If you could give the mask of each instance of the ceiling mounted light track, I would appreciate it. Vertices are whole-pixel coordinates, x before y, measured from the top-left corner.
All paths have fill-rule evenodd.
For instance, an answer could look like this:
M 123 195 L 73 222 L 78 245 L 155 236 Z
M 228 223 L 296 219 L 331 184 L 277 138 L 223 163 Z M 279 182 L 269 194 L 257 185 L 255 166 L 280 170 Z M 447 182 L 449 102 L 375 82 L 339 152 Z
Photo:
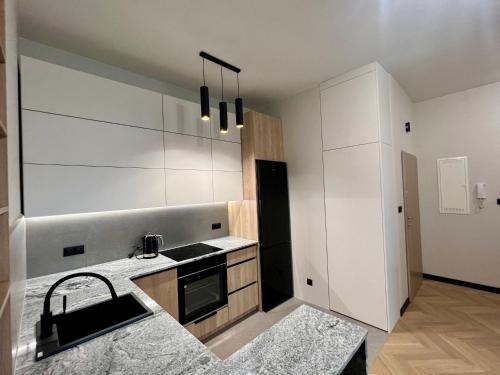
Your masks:
M 237 74 L 237 98 L 235 99 L 236 121 L 236 127 L 240 128 L 244 127 L 243 110 L 243 101 L 239 94 L 239 74 L 242 70 L 226 62 L 205 52 L 201 51 L 199 54 L 203 61 L 203 86 L 200 87 L 200 94 L 201 116 L 202 120 L 207 121 L 211 118 L 210 117 L 209 90 L 205 83 L 205 78 L 204 63 L 206 59 L 220 66 L 221 68 L 221 86 L 222 100 L 219 104 L 220 130 L 221 133 L 228 133 L 228 125 L 227 104 L 224 100 L 223 73 L 222 68 L 230 70 Z

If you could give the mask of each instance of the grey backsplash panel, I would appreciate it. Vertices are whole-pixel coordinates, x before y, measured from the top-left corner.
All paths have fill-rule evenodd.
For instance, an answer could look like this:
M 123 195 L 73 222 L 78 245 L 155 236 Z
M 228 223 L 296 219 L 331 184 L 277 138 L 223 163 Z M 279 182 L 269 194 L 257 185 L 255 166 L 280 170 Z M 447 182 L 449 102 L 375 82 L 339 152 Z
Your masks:
M 27 273 L 28 278 L 64 271 L 124 258 L 133 250 L 134 245 L 139 245 L 141 236 L 148 232 L 163 235 L 165 243 L 164 249 L 228 235 L 227 203 L 208 204 L 108 212 L 40 217 L 26 219 Z M 63 257 L 63 247 L 85 245 L 85 254 Z M 221 223 L 221 229 L 212 230 L 212 223 Z

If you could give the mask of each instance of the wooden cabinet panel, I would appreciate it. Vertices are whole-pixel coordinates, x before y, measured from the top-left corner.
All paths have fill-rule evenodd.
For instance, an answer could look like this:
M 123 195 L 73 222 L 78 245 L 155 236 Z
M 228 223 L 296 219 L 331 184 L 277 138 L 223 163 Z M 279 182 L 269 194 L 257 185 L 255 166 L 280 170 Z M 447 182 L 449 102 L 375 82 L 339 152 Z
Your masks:
M 2 314 L 0 314 L 0 374 L 12 374 L 12 361 L 11 342 L 11 338 L 10 301 L 10 297 L 6 300 L 6 304 Z M 1 304 L 4 301 L 0 301 Z
M 233 252 L 227 254 L 227 265 L 228 267 L 237 263 L 239 263 L 249 259 L 257 257 L 256 256 L 256 252 L 257 248 L 256 246 L 252 246 L 252 247 L 247 248 Z
M 260 113 L 254 112 L 250 112 L 248 117 L 250 119 L 248 127 L 253 134 L 253 139 L 254 155 L 255 159 L 280 161 L 284 161 L 283 138 L 281 121 L 279 119 Z M 248 129 L 246 127 L 242 129 Z
M 257 281 L 257 263 L 256 259 L 252 259 L 252 260 L 244 262 L 232 267 L 227 268 L 227 274 L 228 292 L 230 293 L 234 291 L 250 284 L 253 282 Z
M 255 283 L 246 288 L 242 289 L 239 291 L 229 295 L 228 299 L 229 315 L 229 319 L 230 321 L 254 309 L 258 306 L 258 288 L 257 283 Z
M 218 310 L 216 314 L 208 318 L 203 320 L 198 323 L 192 323 L 184 327 L 195 336 L 199 339 L 206 337 L 221 327 L 229 321 L 228 314 L 228 307 L 225 307 L 219 310 Z
M 179 315 L 177 281 L 177 269 L 165 271 L 133 280 L 135 284 L 160 305 L 164 309 L 178 321 Z

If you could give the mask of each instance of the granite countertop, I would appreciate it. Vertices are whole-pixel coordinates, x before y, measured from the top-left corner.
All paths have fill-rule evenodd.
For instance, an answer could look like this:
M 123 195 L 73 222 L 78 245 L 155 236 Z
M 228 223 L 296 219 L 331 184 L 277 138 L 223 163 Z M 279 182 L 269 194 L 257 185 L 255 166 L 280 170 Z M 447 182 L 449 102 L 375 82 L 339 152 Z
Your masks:
M 246 373 L 305 373 L 303 359 L 308 361 L 307 369 L 314 368 L 316 374 L 325 371 L 329 373 L 339 373 L 365 338 L 367 330 L 307 306 L 302 306 L 223 362 L 155 302 L 133 283 L 131 279 L 172 268 L 199 259 L 236 250 L 253 245 L 257 242 L 230 236 L 203 242 L 221 248 L 221 251 L 180 262 L 161 256 L 151 259 L 125 259 L 27 280 L 25 301 L 20 332 L 18 353 L 15 374 L 179 374 Z M 118 295 L 133 292 L 155 313 L 150 317 L 121 328 L 38 362 L 34 360 L 36 345 L 34 327 L 40 316 L 44 297 L 51 285 L 65 275 L 80 271 L 96 272 L 108 277 L 113 284 Z M 62 296 L 67 295 L 68 310 L 84 307 L 110 298 L 108 289 L 101 281 L 91 278 L 79 278 L 66 281 L 55 290 L 51 300 L 51 307 L 54 314 L 62 312 Z

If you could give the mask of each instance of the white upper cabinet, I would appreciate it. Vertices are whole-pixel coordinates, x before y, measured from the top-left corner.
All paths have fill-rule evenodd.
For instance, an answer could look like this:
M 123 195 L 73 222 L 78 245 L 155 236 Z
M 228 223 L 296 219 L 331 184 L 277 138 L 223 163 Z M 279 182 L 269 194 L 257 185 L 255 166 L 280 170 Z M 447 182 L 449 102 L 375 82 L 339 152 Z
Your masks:
M 174 169 L 212 170 L 211 141 L 210 139 L 172 133 L 164 133 L 165 141 L 165 168 Z
M 237 143 L 228 142 L 213 140 L 212 143 L 212 149 L 213 169 L 223 171 L 242 171 L 241 152 L 241 145 Z
M 182 170 L 165 169 L 166 189 L 167 206 L 208 203 L 213 201 L 212 171 Z
M 38 216 L 194 204 L 243 199 L 240 131 L 236 127 L 234 114 L 228 113 L 229 134 L 219 134 L 218 110 L 212 109 L 211 121 L 203 122 L 200 117 L 200 104 L 128 85 L 101 77 L 28 57 L 21 56 L 24 184 L 25 216 Z
M 210 127 L 210 121 L 202 121 L 200 116 L 200 104 L 181 99 L 166 95 L 163 95 L 164 130 L 166 131 L 202 137 L 210 138 L 211 134 Z
M 27 217 L 66 214 L 131 209 L 158 207 L 165 206 L 165 186 L 164 173 L 163 169 L 121 168 L 46 165 L 40 165 L 24 164 L 24 187 L 25 213 Z
M 323 149 L 327 150 L 375 142 L 379 141 L 379 124 L 377 104 L 377 88 L 376 75 L 375 71 L 370 71 L 361 75 L 342 81 L 322 90 L 321 93 L 321 102 L 323 145 Z
M 154 168 L 163 168 L 163 140 L 161 131 L 118 125 L 83 119 L 38 112 L 23 110 L 22 114 L 23 124 L 24 163 L 76 165 Z
M 228 112 L 228 133 L 220 133 L 220 120 L 219 113 L 218 109 L 211 108 L 211 127 L 212 131 L 211 135 L 213 139 L 221 140 L 240 143 L 241 142 L 240 133 L 240 129 L 236 127 L 236 117 L 234 113 Z
M 236 172 L 218 171 L 214 170 L 213 173 L 214 202 L 234 201 L 238 201 L 243 200 L 243 193 L 242 172 Z
M 161 94 L 156 92 L 114 81 L 54 64 L 24 56 L 21 56 L 21 84 L 22 104 L 23 108 L 96 120 L 162 130 Z

